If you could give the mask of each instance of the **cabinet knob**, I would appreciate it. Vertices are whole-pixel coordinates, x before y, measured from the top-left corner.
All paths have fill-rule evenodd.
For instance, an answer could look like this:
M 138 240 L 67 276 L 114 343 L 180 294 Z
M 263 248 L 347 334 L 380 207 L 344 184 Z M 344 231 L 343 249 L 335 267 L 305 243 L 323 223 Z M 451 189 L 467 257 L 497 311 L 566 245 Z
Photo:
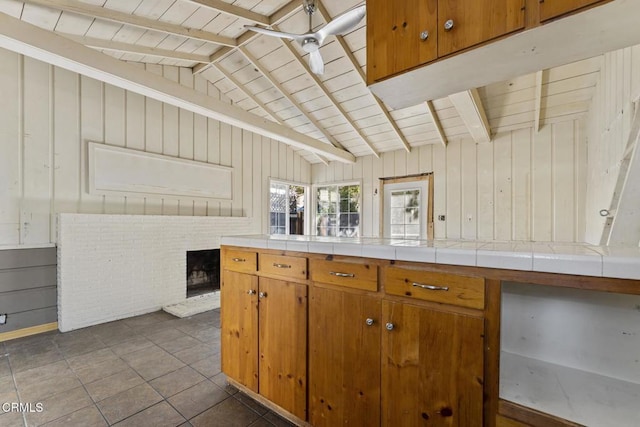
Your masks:
M 426 41 L 427 40 L 429 36 L 429 32 L 427 30 L 420 32 L 420 38 L 422 41 Z
M 267 293 L 265 292 L 261 292 L 258 294 L 259 298 L 265 298 L 267 297 Z
M 254 295 L 256 294 L 256 290 L 253 290 L 251 289 L 247 291 L 247 294 L 250 295 Z
M 386 329 L 390 331 L 394 329 L 394 325 L 391 323 L 386 323 L 385 328 L 386 326 Z
M 367 324 L 365 325 L 372 326 L 374 323 L 374 319 L 370 318 L 367 318 L 365 322 Z
M 450 19 L 445 22 L 444 27 L 445 31 L 450 31 L 454 26 L 454 21 Z

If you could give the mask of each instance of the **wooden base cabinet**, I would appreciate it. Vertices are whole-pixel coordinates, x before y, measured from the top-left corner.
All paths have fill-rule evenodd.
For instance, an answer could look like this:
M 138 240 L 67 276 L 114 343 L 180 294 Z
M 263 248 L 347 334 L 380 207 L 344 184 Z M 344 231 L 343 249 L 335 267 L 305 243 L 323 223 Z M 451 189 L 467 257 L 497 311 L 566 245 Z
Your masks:
M 382 334 L 382 426 L 439 426 L 480 427 L 483 423 L 483 359 L 484 325 L 483 319 L 455 313 L 442 312 L 410 304 L 382 301 L 382 321 L 384 330 Z
M 228 377 L 232 378 L 254 392 L 258 393 L 258 297 L 257 293 L 258 285 L 258 276 L 226 270 L 223 274 L 224 276 L 221 285 L 221 360 L 222 370 Z
M 307 367 L 307 286 L 305 285 L 224 270 L 221 286 L 221 327 L 222 371 L 230 378 L 274 403 L 299 418 L 306 419 Z
M 380 426 L 380 325 L 381 304 L 379 298 L 313 286 L 310 290 L 309 319 L 309 421 L 314 426 Z

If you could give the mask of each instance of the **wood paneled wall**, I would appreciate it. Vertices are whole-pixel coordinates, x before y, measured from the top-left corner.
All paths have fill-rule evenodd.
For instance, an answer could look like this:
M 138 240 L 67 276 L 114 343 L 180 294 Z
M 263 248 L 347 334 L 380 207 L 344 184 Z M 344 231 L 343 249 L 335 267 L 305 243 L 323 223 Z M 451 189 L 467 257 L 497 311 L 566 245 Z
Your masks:
M 587 226 L 586 241 L 599 244 L 606 219 L 599 215 L 600 209 L 609 209 L 621 163 L 627 143 L 634 111 L 632 103 L 640 98 L 640 46 L 635 46 L 603 55 L 600 77 L 588 117 L 588 187 L 586 209 L 586 220 Z
M 362 212 L 362 232 L 364 236 L 377 236 L 379 232 L 379 178 L 429 172 L 434 172 L 434 198 L 435 238 L 507 240 L 564 241 L 570 242 L 582 241 L 584 237 L 584 213 L 586 178 L 586 144 L 580 119 L 544 126 L 538 134 L 531 128 L 497 134 L 491 143 L 477 144 L 469 138 L 452 140 L 446 148 L 440 145 L 426 145 L 414 148 L 410 154 L 402 150 L 384 153 L 379 159 L 372 156 L 359 158 L 354 166 L 333 162 L 328 166 L 312 165 L 312 183 L 319 183 L 349 180 L 361 180 L 363 185 Z M 445 215 L 445 221 L 438 221 L 438 215 Z
M 305 182 L 310 182 L 310 164 L 286 145 L 225 124 L 8 51 L 0 50 L 0 244 L 35 244 L 55 241 L 55 213 L 82 213 L 241 216 L 256 217 L 256 233 L 267 232 L 268 177 Z M 87 140 L 233 167 L 233 201 L 225 201 L 150 197 L 100 196 L 88 194 L 87 175 Z M 147 64 L 147 70 L 219 99 L 224 99 L 215 87 L 202 78 L 193 76 L 190 69 Z

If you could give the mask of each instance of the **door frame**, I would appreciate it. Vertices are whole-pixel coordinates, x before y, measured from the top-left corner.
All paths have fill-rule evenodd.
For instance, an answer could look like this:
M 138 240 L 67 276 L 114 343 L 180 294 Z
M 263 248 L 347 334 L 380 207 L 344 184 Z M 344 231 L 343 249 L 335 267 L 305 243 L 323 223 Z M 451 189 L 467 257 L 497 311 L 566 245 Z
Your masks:
M 427 240 L 434 240 L 434 221 L 433 214 L 434 210 L 433 205 L 434 196 L 433 183 L 433 172 L 426 173 L 403 176 L 404 177 L 385 177 L 379 178 L 380 185 L 379 228 L 379 236 L 384 238 L 384 193 L 385 195 L 384 185 L 427 181 L 427 203 L 426 222 Z

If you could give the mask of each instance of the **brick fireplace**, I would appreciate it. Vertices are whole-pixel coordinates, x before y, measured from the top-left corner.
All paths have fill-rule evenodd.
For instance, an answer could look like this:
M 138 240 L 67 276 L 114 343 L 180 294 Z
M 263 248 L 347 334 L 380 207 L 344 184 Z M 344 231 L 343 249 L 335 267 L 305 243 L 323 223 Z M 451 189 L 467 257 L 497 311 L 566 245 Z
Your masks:
M 58 326 L 62 332 L 159 310 L 164 306 L 181 303 L 187 299 L 186 275 L 187 267 L 186 251 L 209 250 L 219 248 L 220 236 L 227 235 L 256 234 L 255 221 L 245 217 L 193 217 L 84 214 L 58 214 Z

